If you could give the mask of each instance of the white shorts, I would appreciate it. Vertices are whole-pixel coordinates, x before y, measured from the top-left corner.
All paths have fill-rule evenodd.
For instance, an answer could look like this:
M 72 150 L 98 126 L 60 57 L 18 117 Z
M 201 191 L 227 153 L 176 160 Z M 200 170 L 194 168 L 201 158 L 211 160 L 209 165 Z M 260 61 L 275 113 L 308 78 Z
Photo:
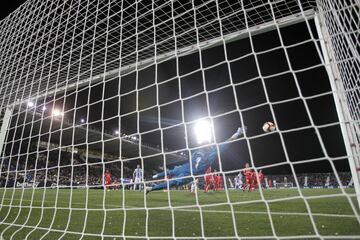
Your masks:
M 195 192 L 196 186 L 196 184 L 192 183 L 191 185 L 190 192 Z
M 139 184 L 137 183 L 141 183 L 141 178 L 135 178 L 135 179 L 134 183 Z

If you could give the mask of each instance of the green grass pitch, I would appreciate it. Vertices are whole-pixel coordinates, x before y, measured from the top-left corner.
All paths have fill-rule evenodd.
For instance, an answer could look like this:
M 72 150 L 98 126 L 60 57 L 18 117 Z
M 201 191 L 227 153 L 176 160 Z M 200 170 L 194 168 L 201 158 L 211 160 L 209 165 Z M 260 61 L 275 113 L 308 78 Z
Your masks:
M 305 239 L 317 239 L 321 237 L 331 236 L 336 239 L 346 236 L 355 236 L 360 239 L 359 211 L 353 188 L 345 191 L 350 195 L 343 195 L 339 189 L 302 189 L 302 197 L 296 189 L 265 190 L 263 196 L 257 192 L 245 192 L 232 190 L 219 192 L 210 192 L 206 194 L 199 190 L 198 198 L 186 191 L 152 192 L 145 197 L 144 192 L 122 191 L 107 191 L 91 189 L 59 189 L 15 189 L 1 189 L 0 194 L 1 207 L 0 214 L 0 232 L 3 239 L 41 239 L 57 239 L 61 237 L 65 239 L 144 239 L 148 238 L 159 239 L 179 238 L 186 239 L 200 239 L 209 237 L 227 239 L 234 239 L 238 237 L 262 239 L 266 238 L 271 239 L 293 237 Z M 308 209 L 312 212 L 311 219 Z M 357 214 L 353 211 L 355 207 Z

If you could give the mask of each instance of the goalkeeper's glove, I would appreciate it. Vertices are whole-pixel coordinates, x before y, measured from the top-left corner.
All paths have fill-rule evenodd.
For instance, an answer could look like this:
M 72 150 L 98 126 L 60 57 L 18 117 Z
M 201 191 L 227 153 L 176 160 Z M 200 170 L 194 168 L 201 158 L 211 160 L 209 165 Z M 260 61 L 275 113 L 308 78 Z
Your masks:
M 238 128 L 235 134 L 233 134 L 231 138 L 233 139 L 237 138 L 242 135 L 246 132 L 247 128 L 246 126 L 242 127 L 242 128 L 240 127 Z

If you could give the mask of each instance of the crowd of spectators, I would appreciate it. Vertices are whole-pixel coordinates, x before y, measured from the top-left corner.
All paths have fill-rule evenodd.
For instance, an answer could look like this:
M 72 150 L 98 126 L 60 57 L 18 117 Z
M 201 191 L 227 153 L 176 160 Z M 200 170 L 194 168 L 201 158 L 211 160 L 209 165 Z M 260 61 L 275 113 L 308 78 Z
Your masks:
M 31 183 L 49 186 L 53 185 L 72 186 L 86 185 L 91 186 L 102 186 L 104 169 L 110 169 L 114 180 L 118 180 L 122 175 L 121 164 L 119 161 L 111 164 L 105 164 L 101 159 L 101 157 L 87 158 L 77 153 L 53 151 L 47 152 L 39 152 L 38 154 L 22 155 L 12 159 L 6 158 L 2 161 L 1 168 L 0 183 L 0 187 L 9 186 L 13 186 L 17 183 Z M 123 177 L 131 177 L 131 171 L 129 167 L 123 165 Z
M 18 183 L 24 183 L 51 186 L 88 186 L 101 187 L 103 183 L 103 175 L 105 169 L 109 169 L 112 176 L 112 181 L 117 182 L 122 182 L 121 177 L 131 180 L 133 171 L 132 167 L 117 161 L 108 164 L 101 160 L 101 157 L 95 158 L 86 157 L 81 153 L 75 153 L 63 151 L 50 151 L 38 152 L 33 154 L 21 155 L 10 158 L 4 158 L 1 164 L 0 187 L 9 186 L 13 186 Z M 334 173 L 302 173 L 296 175 L 299 187 L 337 187 L 340 185 Z M 293 174 L 274 174 L 266 176 L 267 185 L 271 181 L 274 186 L 280 183 L 286 183 L 290 186 L 297 186 Z M 338 172 L 338 176 L 340 181 L 343 186 L 351 186 L 351 172 Z M 144 171 L 145 180 L 154 174 L 154 171 L 150 172 Z M 155 172 L 163 171 L 163 168 L 158 167 Z M 230 180 L 235 176 L 229 176 Z

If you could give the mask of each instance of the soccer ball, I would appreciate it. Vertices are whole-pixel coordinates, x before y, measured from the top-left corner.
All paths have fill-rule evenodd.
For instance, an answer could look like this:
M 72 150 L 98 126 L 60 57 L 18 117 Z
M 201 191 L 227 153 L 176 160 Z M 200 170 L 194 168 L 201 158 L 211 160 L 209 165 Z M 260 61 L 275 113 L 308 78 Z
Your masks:
M 266 122 L 262 125 L 264 126 L 262 127 L 264 132 L 271 132 L 275 130 L 276 128 L 275 124 L 271 122 Z

